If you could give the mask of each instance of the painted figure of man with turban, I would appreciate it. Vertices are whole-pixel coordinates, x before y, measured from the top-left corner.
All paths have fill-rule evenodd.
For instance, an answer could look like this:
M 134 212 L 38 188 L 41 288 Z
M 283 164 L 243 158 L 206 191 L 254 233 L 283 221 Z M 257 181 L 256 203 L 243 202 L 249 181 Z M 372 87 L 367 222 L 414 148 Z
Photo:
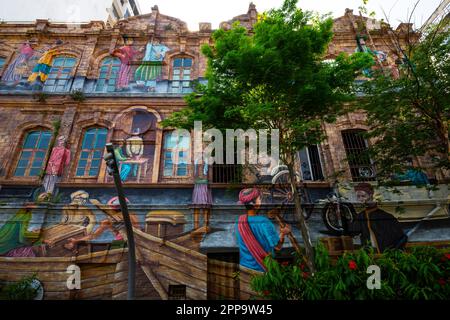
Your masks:
M 358 214 L 354 222 L 349 227 L 349 231 L 351 235 L 356 235 L 361 234 L 361 243 L 364 245 L 369 244 L 376 249 L 377 253 L 381 253 L 388 248 L 399 248 L 403 247 L 407 240 L 407 238 L 399 222 L 395 217 L 379 208 L 373 198 L 374 190 L 372 186 L 368 183 L 359 183 L 355 188 L 356 195 L 358 202 L 363 203 L 366 207 L 362 212 Z
M 261 193 L 259 189 L 255 188 L 248 188 L 241 191 L 239 195 L 239 202 L 245 205 L 247 213 L 239 217 L 236 228 L 237 240 L 239 246 L 240 256 L 240 264 L 247 268 L 259 271 L 265 271 L 266 268 L 263 262 L 265 257 L 274 253 L 274 250 L 281 250 L 285 236 L 291 232 L 290 226 L 286 225 L 280 228 L 280 233 L 277 232 L 273 223 L 266 216 L 258 215 L 257 213 L 261 205 Z

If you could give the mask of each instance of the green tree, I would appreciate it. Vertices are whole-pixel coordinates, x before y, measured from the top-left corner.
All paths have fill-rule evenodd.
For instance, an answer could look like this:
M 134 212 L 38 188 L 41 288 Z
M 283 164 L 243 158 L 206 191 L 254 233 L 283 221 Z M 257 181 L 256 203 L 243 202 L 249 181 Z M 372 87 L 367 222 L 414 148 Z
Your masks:
M 236 24 L 229 30 L 216 30 L 213 35 L 213 44 L 202 47 L 202 52 L 208 58 L 207 85 L 197 87 L 197 92 L 187 97 L 188 107 L 174 114 L 162 124 L 166 126 L 190 128 L 195 120 L 201 120 L 204 126 L 212 126 L 219 129 L 231 128 L 279 130 L 280 140 L 280 159 L 288 168 L 290 175 L 290 182 L 295 201 L 296 215 L 304 242 L 305 250 L 310 270 L 314 270 L 314 256 L 308 228 L 302 213 L 301 202 L 297 189 L 295 173 L 295 156 L 298 150 L 306 146 L 319 143 L 324 137 L 322 127 L 323 121 L 333 122 L 340 112 L 345 112 L 344 103 L 353 100 L 354 80 L 359 70 L 371 64 L 371 58 L 363 53 L 357 53 L 349 57 L 343 54 L 339 56 L 332 62 L 323 61 L 328 45 L 332 38 L 332 19 L 325 16 L 321 17 L 297 8 L 297 0 L 286 0 L 281 8 L 271 10 L 261 15 L 251 31 Z
M 378 69 L 374 74 L 374 78 L 362 86 L 365 96 L 362 100 L 362 107 L 367 111 L 368 123 L 371 129 L 367 136 L 372 139 L 373 143 L 369 149 L 370 155 L 377 167 L 377 174 L 380 179 L 389 178 L 392 174 L 406 169 L 408 161 L 411 157 L 426 156 L 431 160 L 431 167 L 437 171 L 450 169 L 449 148 L 449 134 L 448 130 L 450 106 L 450 27 L 447 19 L 438 25 L 433 26 L 423 34 L 419 42 L 412 37 L 407 37 L 406 45 L 400 46 L 400 41 L 395 39 L 392 51 L 397 52 L 399 57 L 399 75 L 393 76 L 389 69 L 385 67 Z

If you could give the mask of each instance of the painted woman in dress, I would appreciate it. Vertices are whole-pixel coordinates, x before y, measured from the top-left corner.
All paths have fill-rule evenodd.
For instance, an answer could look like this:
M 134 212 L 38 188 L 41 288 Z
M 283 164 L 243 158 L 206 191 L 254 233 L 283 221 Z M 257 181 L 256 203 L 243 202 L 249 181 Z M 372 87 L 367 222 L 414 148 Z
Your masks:
M 201 165 L 199 159 L 196 159 L 194 163 L 194 187 L 192 197 L 192 202 L 191 206 L 194 210 L 193 218 L 194 222 L 194 230 L 197 230 L 197 232 L 210 232 L 209 224 L 212 202 L 212 195 L 211 190 L 208 183 L 208 174 L 209 166 L 205 163 Z M 204 228 L 199 229 L 200 218 L 200 214 L 201 210 L 203 212 L 204 222 Z
M 156 87 L 156 81 L 160 80 L 162 72 L 162 63 L 165 57 L 166 52 L 170 50 L 169 48 L 155 40 L 147 44 L 146 49 L 145 55 L 140 66 L 137 69 L 135 73 L 135 80 L 139 86 L 145 86 L 148 91 L 155 91 Z
M 32 47 L 29 42 L 25 42 L 19 49 L 19 55 L 15 58 L 13 62 L 9 64 L 2 77 L 2 82 L 9 83 L 13 83 L 15 86 L 19 83 L 27 69 L 27 64 L 28 60 L 32 57 L 34 53 L 34 49 Z
M 132 48 L 131 45 L 131 40 L 124 39 L 125 45 L 119 48 L 114 50 L 111 54 L 119 59 L 121 63 L 116 84 L 116 90 L 122 90 L 128 88 L 130 78 L 131 70 L 131 65 L 130 63 L 139 51 Z

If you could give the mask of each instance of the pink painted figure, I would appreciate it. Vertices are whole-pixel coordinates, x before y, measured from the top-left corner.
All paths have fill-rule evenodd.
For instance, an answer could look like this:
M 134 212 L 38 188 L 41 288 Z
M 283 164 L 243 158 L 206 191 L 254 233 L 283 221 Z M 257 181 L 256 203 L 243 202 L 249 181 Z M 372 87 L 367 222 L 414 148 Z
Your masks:
M 126 44 L 120 48 L 115 50 L 110 54 L 120 59 L 121 63 L 119 71 L 118 78 L 116 84 L 116 89 L 121 90 L 128 87 L 131 71 L 131 67 L 130 62 L 139 51 L 132 48 L 129 44 Z
M 59 178 L 63 173 L 64 169 L 69 163 L 71 154 L 69 149 L 67 149 L 65 145 L 66 139 L 64 136 L 60 136 L 57 140 L 57 145 L 52 150 L 46 169 L 46 175 L 43 182 L 44 188 L 47 193 L 53 193 L 55 185 Z

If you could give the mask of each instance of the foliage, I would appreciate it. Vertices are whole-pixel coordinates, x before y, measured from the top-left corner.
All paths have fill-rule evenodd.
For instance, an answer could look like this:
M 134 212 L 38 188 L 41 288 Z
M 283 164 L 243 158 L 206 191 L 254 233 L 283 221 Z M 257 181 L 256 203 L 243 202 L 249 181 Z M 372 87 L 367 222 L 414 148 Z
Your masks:
M 374 139 L 370 149 L 370 156 L 375 161 L 377 168 L 377 175 L 381 178 L 388 178 L 393 174 L 412 168 L 407 162 L 412 157 L 429 155 L 433 169 L 450 169 L 448 131 L 450 108 L 450 29 L 447 21 L 444 25 L 433 26 L 423 37 L 422 41 L 406 43 L 406 48 L 402 49 L 397 45 L 393 50 L 398 52 L 401 58 L 400 73 L 399 77 L 393 77 L 386 68 L 380 69 L 374 73 L 373 80 L 365 83 L 362 88 L 366 96 L 362 101 L 362 107 L 368 112 L 368 123 L 371 129 L 367 136 Z
M 297 258 L 294 264 L 281 264 L 271 257 L 266 258 L 265 262 L 268 270 L 264 275 L 255 277 L 252 281 L 252 288 L 264 298 L 273 299 L 336 300 L 405 299 L 448 299 L 450 295 L 450 255 L 449 250 L 437 249 L 433 247 L 416 247 L 407 252 L 396 250 L 390 250 L 378 256 L 374 255 L 372 250 L 363 249 L 338 257 L 336 262 L 332 260 L 323 245 L 319 244 L 316 249 L 315 256 L 316 271 L 313 276 L 302 262 L 302 258 Z M 381 270 L 381 289 L 368 290 L 366 283 L 369 276 L 366 269 L 371 265 L 378 265 Z
M 77 90 L 73 90 L 70 94 L 70 95 L 74 101 L 82 102 L 86 100 L 86 98 L 82 90 L 78 89 Z
M 204 127 L 213 126 L 220 129 L 231 128 L 280 129 L 280 155 L 290 154 L 307 145 L 316 143 L 322 139 L 321 120 L 333 121 L 342 107 L 342 102 L 349 101 L 352 97 L 353 82 L 357 71 L 371 59 L 364 54 L 359 53 L 352 56 L 340 55 L 333 64 L 321 62 L 332 35 L 332 22 L 330 18 L 317 17 L 296 7 L 297 0 L 287 0 L 281 9 L 274 9 L 260 17 L 251 34 L 246 28 L 235 24 L 230 31 L 218 30 L 213 33 L 213 46 L 206 45 L 201 49 L 208 59 L 207 79 L 209 84 L 196 86 L 196 92 L 186 98 L 188 107 L 174 114 L 162 123 L 166 126 L 192 128 L 194 120 L 202 120 Z
M 359 71 L 372 62 L 372 58 L 364 53 L 357 53 L 349 57 L 344 54 L 339 55 L 333 63 L 323 61 L 328 45 L 332 38 L 332 19 L 326 16 L 321 17 L 297 8 L 297 0 L 285 0 L 281 8 L 271 10 L 259 16 L 257 22 L 250 31 L 238 24 L 234 24 L 231 30 L 218 30 L 213 33 L 213 44 L 204 46 L 201 51 L 209 59 L 206 75 L 209 84 L 197 86 L 196 92 L 186 98 L 188 107 L 174 114 L 163 122 L 164 126 L 192 128 L 195 120 L 202 121 L 204 127 L 214 127 L 218 129 L 251 129 L 279 130 L 279 151 L 280 159 L 289 169 L 291 184 L 294 194 L 296 210 L 308 258 L 308 263 L 312 263 L 313 258 L 312 247 L 307 226 L 304 220 L 294 174 L 296 152 L 306 146 L 319 143 L 324 137 L 323 121 L 333 122 L 340 113 L 345 112 L 344 103 L 353 99 L 354 81 Z
M 37 280 L 36 275 L 32 275 L 34 276 L 25 277 L 19 281 L 3 286 L 0 291 L 0 300 L 33 300 L 35 297 L 39 289 L 32 286 L 32 281 Z

